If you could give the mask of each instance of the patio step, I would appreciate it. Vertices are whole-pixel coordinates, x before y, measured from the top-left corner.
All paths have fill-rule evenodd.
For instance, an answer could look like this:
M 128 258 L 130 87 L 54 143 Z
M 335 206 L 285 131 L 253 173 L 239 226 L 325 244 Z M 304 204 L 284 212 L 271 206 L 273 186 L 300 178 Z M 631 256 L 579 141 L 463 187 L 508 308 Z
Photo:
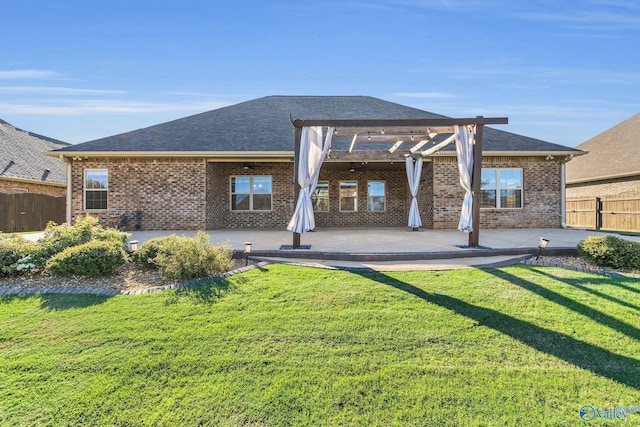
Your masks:
M 308 249 L 260 250 L 255 250 L 250 253 L 250 257 L 255 259 L 266 258 L 286 258 L 366 262 L 383 261 L 439 260 L 461 258 L 502 256 L 537 255 L 539 251 L 539 247 L 529 247 L 527 248 L 499 248 L 495 249 L 489 248 L 465 249 L 453 251 L 415 252 L 333 252 L 315 251 Z M 572 256 L 577 254 L 576 247 L 545 248 L 543 254 L 549 256 Z M 242 251 L 236 250 L 233 256 L 237 258 L 243 258 L 247 255 Z

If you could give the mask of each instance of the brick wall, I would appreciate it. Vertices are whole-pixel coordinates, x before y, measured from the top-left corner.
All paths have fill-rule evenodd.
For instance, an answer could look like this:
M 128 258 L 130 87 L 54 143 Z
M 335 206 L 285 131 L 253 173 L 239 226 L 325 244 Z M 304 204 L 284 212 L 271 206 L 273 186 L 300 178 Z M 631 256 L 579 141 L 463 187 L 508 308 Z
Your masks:
M 295 207 L 294 200 L 293 163 L 256 163 L 251 170 L 243 170 L 243 165 L 238 163 L 210 163 L 207 167 L 207 227 L 211 229 L 222 228 L 268 228 L 281 229 L 286 227 Z M 368 170 L 365 165 L 353 172 L 346 170 L 338 170 L 334 165 L 325 164 L 321 170 L 319 181 L 329 181 L 329 212 L 315 212 L 316 225 L 320 227 L 397 226 L 407 225 L 410 197 L 405 170 L 396 165 L 394 169 L 382 170 Z M 231 212 L 230 207 L 230 176 L 246 176 L 249 175 L 257 176 L 264 175 L 272 176 L 273 196 L 273 212 Z M 432 226 L 431 215 L 432 192 L 429 186 L 432 169 L 430 164 L 425 163 L 423 169 L 423 183 L 420 191 L 419 204 L 424 227 Z M 358 210 L 354 212 L 341 212 L 339 205 L 339 181 L 356 181 L 358 185 Z M 384 181 L 386 194 L 386 210 L 382 212 L 372 212 L 367 209 L 367 189 L 368 181 Z
M 286 228 L 294 209 L 294 202 L 293 167 L 292 163 L 260 163 L 252 164 L 252 169 L 244 169 L 242 163 L 222 163 L 215 162 L 207 164 L 207 209 L 206 224 L 209 229 L 230 228 L 255 228 L 278 229 Z M 236 211 L 231 211 L 230 192 L 230 176 L 272 176 L 272 210 L 260 212 Z
M 123 213 L 130 217 L 129 228 L 133 227 L 134 222 L 133 218 L 135 211 L 141 211 L 141 228 L 147 230 L 193 230 L 205 228 L 206 208 L 205 192 L 206 164 L 203 159 L 157 159 L 115 158 L 113 159 L 94 159 L 74 161 L 72 169 L 72 207 L 73 221 L 87 213 L 100 219 L 102 224 L 108 225 L 111 218 L 116 217 Z M 85 169 L 107 169 L 109 174 L 108 211 L 85 211 L 83 207 L 83 182 Z
M 410 201 L 406 173 L 402 170 L 367 170 L 366 166 L 353 172 L 346 170 L 321 170 L 320 180 L 329 181 L 329 212 L 317 212 L 315 217 L 317 226 L 335 227 L 386 226 L 397 226 L 406 225 Z M 339 191 L 340 181 L 357 181 L 357 211 L 340 211 Z M 368 181 L 385 181 L 385 210 L 381 212 L 368 211 Z
M 0 193 L 4 193 L 11 194 L 14 189 L 26 190 L 28 193 L 44 194 L 57 197 L 66 196 L 66 187 L 49 185 L 46 184 L 17 181 L 7 178 L 2 178 L 0 181 Z
M 485 157 L 483 161 L 483 168 L 523 168 L 523 201 L 524 207 L 520 209 L 481 209 L 480 222 L 482 228 L 548 228 L 559 227 L 561 223 L 560 212 L 560 160 L 547 160 L 543 157 Z M 456 157 L 451 157 L 434 158 L 433 170 L 434 188 L 433 227 L 437 229 L 453 229 L 457 228 L 464 192 L 459 183 L 459 176 Z
M 294 210 L 293 163 L 256 163 L 248 170 L 240 163 L 207 163 L 202 159 L 126 159 L 114 159 L 80 160 L 73 163 L 72 189 L 73 193 L 72 207 L 74 220 L 87 213 L 98 217 L 106 225 L 123 212 L 132 217 L 135 211 L 142 211 L 141 228 L 147 230 L 245 228 L 284 229 L 289 221 Z M 321 226 L 407 226 L 410 195 L 404 168 L 397 165 L 392 169 L 375 169 L 364 166 L 353 172 L 337 169 L 334 165 L 324 164 L 319 180 L 329 181 L 330 211 L 316 213 L 316 225 Z M 481 210 L 481 224 L 482 228 L 555 227 L 560 226 L 560 162 L 531 157 L 515 158 L 484 158 L 483 167 L 523 168 L 524 208 L 509 210 Z M 456 229 L 464 193 L 460 186 L 456 159 L 442 157 L 424 163 L 418 202 L 424 228 Z M 272 210 L 268 212 L 231 212 L 230 207 L 230 176 L 248 176 L 272 176 Z M 102 212 L 87 212 L 83 210 L 83 178 L 85 169 L 107 169 L 109 173 L 109 210 Z M 386 212 L 370 212 L 367 208 L 367 183 L 370 179 L 384 181 L 386 185 Z M 341 180 L 350 181 L 355 180 L 358 184 L 358 212 L 341 212 L 339 208 L 339 184 Z
M 624 194 L 626 193 L 631 194 L 640 193 L 640 176 L 636 176 L 630 177 L 575 184 L 566 184 L 566 197 L 599 197 Z

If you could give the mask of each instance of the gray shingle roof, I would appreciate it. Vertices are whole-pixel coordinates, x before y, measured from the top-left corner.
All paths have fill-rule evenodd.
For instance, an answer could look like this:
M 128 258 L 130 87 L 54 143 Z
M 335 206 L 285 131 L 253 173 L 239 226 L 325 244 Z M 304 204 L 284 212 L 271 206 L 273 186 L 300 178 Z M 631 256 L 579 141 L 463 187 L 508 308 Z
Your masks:
M 588 152 L 588 154 L 575 158 L 567 163 L 566 169 L 567 175 L 567 182 L 595 180 L 613 176 L 640 174 L 640 113 L 639 113 L 624 121 L 578 146 L 577 148 Z
M 268 96 L 145 128 L 64 148 L 58 151 L 79 152 L 245 152 L 293 151 L 293 139 L 294 129 L 290 122 L 290 117 L 304 119 L 398 119 L 443 118 L 444 116 L 367 96 Z M 484 141 L 484 151 L 515 151 L 542 152 L 572 151 L 573 149 L 539 140 L 486 127 Z
M 66 167 L 59 159 L 50 157 L 44 153 L 70 145 L 67 143 L 19 129 L 0 119 L 0 177 L 22 179 L 44 183 L 51 183 L 64 184 L 66 180 Z

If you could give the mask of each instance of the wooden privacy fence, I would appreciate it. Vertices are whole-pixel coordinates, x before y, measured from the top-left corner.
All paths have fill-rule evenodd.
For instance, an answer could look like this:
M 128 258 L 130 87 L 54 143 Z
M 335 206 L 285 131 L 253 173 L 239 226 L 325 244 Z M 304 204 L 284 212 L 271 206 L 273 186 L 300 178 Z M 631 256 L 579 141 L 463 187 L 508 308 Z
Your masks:
M 65 197 L 57 197 L 41 194 L 30 193 L 10 194 L 0 193 L 0 231 L 5 232 L 15 232 L 43 230 L 49 221 L 53 221 L 59 224 L 65 222 L 66 201 Z
M 629 231 L 640 232 L 640 194 L 635 194 L 631 195 L 623 195 L 599 197 L 585 197 L 567 198 L 566 203 L 566 222 L 568 226 L 578 228 L 601 229 L 619 231 Z

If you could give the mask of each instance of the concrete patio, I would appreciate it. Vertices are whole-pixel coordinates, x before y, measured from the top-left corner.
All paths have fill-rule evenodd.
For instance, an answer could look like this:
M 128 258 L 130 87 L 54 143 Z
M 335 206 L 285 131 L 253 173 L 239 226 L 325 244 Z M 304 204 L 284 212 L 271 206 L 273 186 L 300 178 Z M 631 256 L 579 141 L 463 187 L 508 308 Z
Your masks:
M 281 249 L 281 246 L 292 245 L 292 233 L 285 230 L 239 229 L 206 231 L 212 244 L 228 242 L 238 257 L 244 257 L 244 242 L 252 242 L 252 259 L 301 264 L 309 266 L 337 268 L 365 268 L 382 271 L 407 270 L 438 270 L 509 265 L 538 254 L 540 238 L 549 239 L 549 244 L 542 255 L 575 255 L 577 243 L 590 235 L 610 235 L 606 233 L 574 229 L 489 229 L 480 231 L 480 248 L 472 249 L 467 248 L 468 236 L 456 230 L 421 230 L 415 232 L 406 227 L 391 228 L 318 228 L 317 231 L 303 234 L 301 240 L 302 245 L 309 245 L 310 249 Z M 191 237 L 195 235 L 195 231 L 174 230 L 170 231 L 133 231 L 131 240 L 137 240 L 140 245 L 151 238 L 173 234 Z M 34 241 L 41 237 L 42 233 L 25 234 L 26 239 Z M 620 235 L 627 240 L 640 241 L 640 236 Z
M 573 229 L 489 229 L 480 231 L 480 242 L 481 248 L 471 249 L 467 247 L 468 239 L 467 234 L 454 230 L 428 230 L 412 231 L 409 227 L 393 228 L 318 228 L 315 232 L 303 233 L 300 244 L 311 246 L 307 249 L 283 249 L 292 243 L 292 233 L 285 230 L 239 229 L 207 231 L 212 243 L 228 242 L 236 252 L 244 252 L 244 242 L 252 242 L 252 256 L 267 258 L 288 258 L 314 260 L 367 261 L 390 261 L 435 260 L 483 257 L 510 257 L 537 254 L 540 238 L 549 239 L 549 246 L 543 253 L 562 255 L 573 254 L 578 243 L 589 235 L 604 235 L 604 233 Z M 181 231 L 141 231 L 132 233 L 134 240 L 138 240 L 140 244 L 151 238 L 174 233 L 178 235 L 193 236 L 196 231 Z M 632 240 L 640 241 L 639 236 L 622 236 Z

